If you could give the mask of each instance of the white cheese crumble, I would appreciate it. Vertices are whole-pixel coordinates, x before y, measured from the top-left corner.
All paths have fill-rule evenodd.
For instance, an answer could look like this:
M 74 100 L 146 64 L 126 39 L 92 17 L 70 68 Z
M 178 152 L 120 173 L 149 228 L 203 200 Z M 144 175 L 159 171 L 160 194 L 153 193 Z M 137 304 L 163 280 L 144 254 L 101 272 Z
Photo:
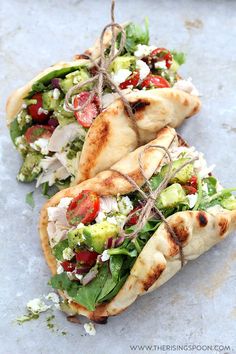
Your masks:
M 30 143 L 30 146 L 35 150 L 40 152 L 44 155 L 48 155 L 49 151 L 48 147 L 49 145 L 49 139 L 44 138 L 40 138 L 38 139 L 32 143 Z
M 110 256 L 108 252 L 108 250 L 104 250 L 101 256 L 102 263 L 103 262 L 104 262 L 108 260 L 109 260 Z
M 196 194 L 191 194 L 187 195 L 187 198 L 189 202 L 189 206 L 191 210 L 195 205 L 197 201 L 198 195 L 198 193 L 194 193 Z
M 64 272 L 64 268 L 59 264 L 57 267 L 57 274 L 60 274 Z
M 48 110 L 44 109 L 41 107 L 39 107 L 38 112 L 39 115 L 44 114 L 48 114 Z
M 27 108 L 27 104 L 25 103 L 22 104 L 22 109 L 26 109 Z
M 60 300 L 59 296 L 55 293 L 53 292 L 49 293 L 48 295 L 44 296 L 45 298 L 46 299 L 51 301 L 55 304 L 59 304 Z
M 22 152 L 28 151 L 27 150 L 27 144 L 24 136 L 23 135 L 18 137 L 15 140 L 15 144 L 18 150 Z
M 87 334 L 88 332 L 88 334 L 93 336 L 96 335 L 96 330 L 94 324 L 91 322 L 87 323 L 84 324 L 84 328 L 86 332 Z
M 159 69 L 157 68 L 163 69 L 167 69 L 166 62 L 165 60 L 161 60 L 163 61 L 159 61 L 154 64 L 155 68 L 156 68 Z
M 199 92 L 193 84 L 192 82 L 192 78 L 191 77 L 186 80 L 179 80 L 175 83 L 173 87 L 174 89 L 178 89 L 188 93 L 194 96 L 200 96 L 200 94 Z
M 121 197 L 121 198 L 118 202 L 118 204 L 119 210 L 121 214 L 127 215 L 133 210 L 133 206 L 131 201 L 128 196 L 124 196 L 126 197 Z
M 76 228 L 79 229 L 84 228 L 85 225 L 83 223 L 79 223 Z
M 71 260 L 73 257 L 75 253 L 73 251 L 70 247 L 68 247 L 63 250 L 63 254 L 61 255 L 63 255 L 63 259 L 67 260 Z
M 112 78 L 116 84 L 120 84 L 126 80 L 132 73 L 130 70 L 126 69 L 120 69 L 115 73 L 113 73 Z
M 25 176 L 21 173 L 17 175 L 17 178 L 18 180 L 23 182 L 24 180 L 25 182 Z
M 39 298 L 35 298 L 35 299 L 29 301 L 26 306 L 29 311 L 35 314 L 39 314 L 39 313 L 47 311 L 51 306 L 46 305 L 46 303 Z
M 140 77 L 140 81 L 141 81 L 150 73 L 150 69 L 148 65 L 143 61 L 141 60 L 137 60 L 137 61 L 136 65 L 139 70 Z
M 100 211 L 107 213 L 114 211 L 114 212 L 118 212 L 119 210 L 117 201 L 115 197 L 105 196 L 100 198 Z
M 138 58 L 142 58 L 148 55 L 155 49 L 157 48 L 155 46 L 151 46 L 139 44 L 138 43 L 136 51 L 134 52 L 134 56 Z
M 58 100 L 60 96 L 60 90 L 57 88 L 56 87 L 53 91 L 53 98 L 56 100 Z

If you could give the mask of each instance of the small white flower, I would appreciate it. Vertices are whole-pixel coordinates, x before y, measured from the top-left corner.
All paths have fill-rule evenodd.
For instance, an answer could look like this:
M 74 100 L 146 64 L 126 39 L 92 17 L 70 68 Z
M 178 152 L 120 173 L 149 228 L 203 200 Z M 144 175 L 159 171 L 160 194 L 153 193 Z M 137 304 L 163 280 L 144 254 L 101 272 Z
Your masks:
M 91 322 L 87 323 L 84 324 L 84 328 L 86 332 L 87 334 L 88 332 L 88 334 L 93 336 L 96 335 L 96 330 L 94 324 Z

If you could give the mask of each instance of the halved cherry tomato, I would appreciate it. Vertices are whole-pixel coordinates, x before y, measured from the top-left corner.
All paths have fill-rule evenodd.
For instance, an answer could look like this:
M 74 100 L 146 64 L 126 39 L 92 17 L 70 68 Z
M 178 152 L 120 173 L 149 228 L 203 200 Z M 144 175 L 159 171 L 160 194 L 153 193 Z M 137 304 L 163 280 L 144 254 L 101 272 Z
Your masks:
M 26 141 L 29 143 L 33 143 L 34 142 L 40 138 L 44 138 L 48 139 L 51 137 L 53 130 L 54 132 L 54 127 L 45 125 L 33 125 L 32 127 L 28 128 L 25 134 Z
M 138 221 L 139 215 L 138 209 L 139 211 L 141 208 L 141 206 L 138 206 L 136 207 L 131 211 L 129 215 L 132 214 L 132 215 L 126 224 L 129 226 L 134 225 L 136 225 Z
M 197 187 L 198 181 L 197 176 L 192 176 L 190 180 L 189 179 L 188 184 L 196 189 L 197 189 Z
M 195 187 L 188 185 L 183 185 L 182 187 L 184 188 L 188 195 L 189 194 L 194 194 L 198 191 L 197 190 Z
M 171 54 L 170 51 L 165 48 L 155 48 L 150 54 L 151 61 L 154 63 L 159 61 L 163 61 L 163 59 L 166 63 L 166 67 L 169 69 L 172 63 L 172 61 L 173 59 Z
M 34 121 L 40 123 L 45 122 L 48 118 L 50 114 L 51 113 L 40 112 L 40 109 L 43 109 L 43 104 L 42 95 L 41 93 L 37 93 L 33 95 L 31 99 L 38 101 L 37 102 L 37 103 L 29 105 L 27 108 L 28 113 L 29 113 Z
M 133 85 L 131 86 L 136 87 L 138 85 L 140 77 L 140 75 L 139 71 L 134 71 L 128 78 L 127 80 L 123 82 L 119 85 L 120 89 L 126 89 L 127 87 Z
M 170 85 L 168 81 L 162 77 L 157 75 L 151 74 L 150 74 L 142 81 L 141 86 L 142 88 L 146 87 L 147 88 L 163 88 L 170 87 Z
M 92 123 L 94 118 L 98 115 L 99 111 L 98 110 L 98 99 L 96 95 L 91 102 L 87 105 L 86 105 L 82 111 L 78 111 L 74 113 L 75 116 L 79 124 L 83 125 L 82 126 L 87 128 L 91 126 Z M 83 106 L 89 98 L 90 94 L 89 92 L 81 92 L 81 93 L 77 95 L 74 99 L 74 108 L 78 108 Z
M 70 261 L 65 261 L 61 263 L 61 265 L 65 271 L 70 272 L 72 272 L 75 268 L 75 263 L 69 262 Z
M 86 251 L 81 251 L 77 253 L 76 254 L 76 260 L 81 263 L 86 265 L 93 266 L 96 262 L 98 254 L 98 253 L 93 251 L 85 250 Z
M 76 225 L 80 223 L 86 224 L 92 222 L 96 217 L 99 211 L 100 204 L 99 197 L 96 193 L 90 190 L 83 190 L 82 192 L 71 201 L 67 210 L 66 215 L 68 222 L 71 225 Z

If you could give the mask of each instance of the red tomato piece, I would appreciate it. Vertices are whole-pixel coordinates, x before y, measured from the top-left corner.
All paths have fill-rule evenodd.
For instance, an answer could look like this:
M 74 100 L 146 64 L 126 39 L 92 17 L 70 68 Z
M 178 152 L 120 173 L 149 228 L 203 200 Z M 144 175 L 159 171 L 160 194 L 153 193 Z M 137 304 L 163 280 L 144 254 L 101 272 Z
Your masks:
M 33 143 L 34 142 L 40 138 L 44 138 L 49 139 L 51 136 L 54 129 L 55 128 L 51 126 L 41 125 L 33 125 L 32 127 L 28 128 L 25 134 L 26 141 L 29 143 Z
M 141 206 L 138 206 L 136 207 L 131 211 L 129 215 L 132 214 L 132 215 L 129 220 L 128 219 L 127 225 L 131 226 L 132 225 L 136 225 L 138 221 L 139 215 L 138 209 L 139 211 L 141 208 Z
M 31 99 L 36 100 L 37 102 L 37 103 L 29 105 L 27 108 L 28 114 L 30 114 L 32 118 L 35 122 L 41 123 L 46 121 L 48 118 L 50 114 L 50 113 L 41 112 L 40 109 L 42 110 L 43 108 L 43 104 L 42 95 L 41 93 L 37 93 L 33 95 Z
M 81 263 L 86 265 L 93 266 L 96 262 L 98 254 L 99 253 L 92 251 L 87 250 L 83 251 L 79 251 L 77 254 L 76 252 L 76 260 Z
M 169 69 L 172 63 L 173 59 L 171 54 L 170 51 L 165 48 L 156 48 L 156 49 L 152 51 L 150 55 L 151 61 L 155 63 L 155 62 L 162 61 L 164 60 L 166 63 L 166 67 Z
M 197 189 L 198 181 L 197 176 L 192 176 L 190 180 L 189 179 L 188 184 L 196 189 Z
M 93 221 L 96 217 L 99 211 L 100 204 L 99 197 L 96 193 L 90 190 L 83 190 L 82 192 L 71 201 L 67 210 L 66 215 L 68 222 L 71 225 L 76 225 L 80 223 L 87 224 Z
M 78 122 L 78 123 L 87 128 L 91 126 L 92 123 L 94 118 L 98 115 L 99 111 L 98 110 L 98 99 L 96 95 L 91 102 L 87 105 L 86 105 L 82 111 L 78 111 L 74 113 L 75 116 Z M 89 98 L 90 94 L 89 92 L 82 92 L 76 96 L 74 100 L 74 108 L 78 108 L 83 106 Z
M 75 268 L 75 264 L 71 262 L 67 261 L 65 261 L 61 263 L 61 265 L 66 272 L 72 272 Z
M 126 89 L 127 87 L 133 85 L 131 86 L 136 87 L 138 84 L 140 79 L 140 75 L 139 71 L 134 71 L 128 78 L 127 80 L 123 82 L 119 85 L 120 89 Z
M 187 193 L 188 194 L 195 194 L 197 191 L 198 190 L 194 187 L 189 185 L 183 185 L 183 187 Z
M 141 87 L 144 88 L 144 87 L 149 88 L 165 88 L 170 87 L 170 85 L 168 81 L 162 77 L 157 75 L 151 74 L 149 74 L 143 81 L 141 84 Z

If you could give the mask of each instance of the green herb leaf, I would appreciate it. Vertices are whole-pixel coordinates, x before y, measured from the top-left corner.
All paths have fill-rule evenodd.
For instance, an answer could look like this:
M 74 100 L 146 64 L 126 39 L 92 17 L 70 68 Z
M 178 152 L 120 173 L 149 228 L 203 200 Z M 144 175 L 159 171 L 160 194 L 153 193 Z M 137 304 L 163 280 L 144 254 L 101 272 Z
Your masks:
M 63 258 L 63 252 L 65 248 L 69 247 L 68 240 L 69 239 L 66 239 L 61 241 L 52 248 L 52 252 L 53 254 L 57 260 L 61 261 L 65 260 Z
M 33 196 L 34 191 L 33 193 L 33 191 L 26 194 L 25 202 L 30 206 L 33 208 L 34 208 L 35 204 Z
M 178 52 L 174 50 L 175 51 L 171 51 L 171 55 L 172 54 L 174 60 L 180 65 L 184 64 L 186 60 L 186 56 L 185 53 L 181 52 Z
M 206 178 L 205 179 L 204 177 L 203 182 L 207 184 L 208 190 L 208 195 L 212 196 L 213 195 L 217 192 L 216 185 L 217 187 L 217 182 L 216 178 L 215 178 L 211 176 Z
M 158 175 L 154 175 L 150 180 L 150 182 L 152 190 L 156 190 L 159 186 L 160 184 L 163 180 L 164 179 L 162 175 L 160 174 L 156 174 Z
M 81 285 L 80 284 L 76 282 L 72 282 L 68 277 L 65 271 L 64 273 L 54 275 L 50 280 L 50 284 L 53 288 L 61 290 L 66 291 L 70 297 L 74 298 L 81 287 Z
M 111 292 L 110 292 L 99 301 L 100 302 L 108 301 L 114 298 L 119 291 L 121 289 L 125 282 L 129 274 L 124 275 L 119 281 L 118 281 L 116 285 Z
M 141 26 L 137 24 L 131 23 L 125 28 L 126 34 L 126 39 L 125 48 L 128 53 L 133 53 L 137 49 L 137 45 L 140 44 L 148 45 L 149 43 L 149 33 L 148 24 L 148 20 L 146 17 L 145 21 L 145 25 L 144 28 Z
M 109 265 L 112 276 L 112 278 L 116 281 L 118 280 L 121 268 L 122 268 L 124 257 L 120 255 L 113 255 L 115 256 L 111 256 L 109 261 Z

